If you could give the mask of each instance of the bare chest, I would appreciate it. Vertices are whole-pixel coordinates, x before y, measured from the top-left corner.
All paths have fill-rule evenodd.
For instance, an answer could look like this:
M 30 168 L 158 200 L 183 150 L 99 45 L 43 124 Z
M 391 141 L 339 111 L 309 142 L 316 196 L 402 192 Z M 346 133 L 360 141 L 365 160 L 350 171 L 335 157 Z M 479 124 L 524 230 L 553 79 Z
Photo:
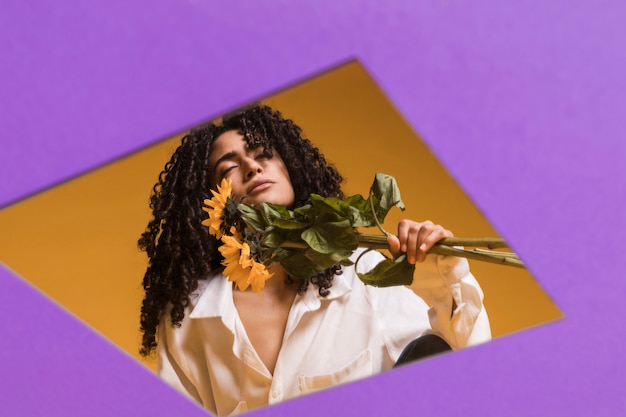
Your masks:
M 253 347 L 269 371 L 273 374 L 282 344 L 289 314 L 293 301 L 293 297 L 279 299 L 261 294 L 243 293 L 234 295 L 234 300 L 238 313 L 247 335 Z

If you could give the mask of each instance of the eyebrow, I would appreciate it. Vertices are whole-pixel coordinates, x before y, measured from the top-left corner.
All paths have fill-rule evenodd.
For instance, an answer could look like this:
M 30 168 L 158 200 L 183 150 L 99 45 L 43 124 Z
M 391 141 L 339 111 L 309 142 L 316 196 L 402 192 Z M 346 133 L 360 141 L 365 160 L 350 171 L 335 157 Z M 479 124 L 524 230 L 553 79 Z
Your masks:
M 229 152 L 220 157 L 214 164 L 213 172 L 214 176 L 215 174 L 220 163 L 221 163 L 227 160 L 233 159 L 236 155 L 237 154 L 233 151 L 234 152 Z

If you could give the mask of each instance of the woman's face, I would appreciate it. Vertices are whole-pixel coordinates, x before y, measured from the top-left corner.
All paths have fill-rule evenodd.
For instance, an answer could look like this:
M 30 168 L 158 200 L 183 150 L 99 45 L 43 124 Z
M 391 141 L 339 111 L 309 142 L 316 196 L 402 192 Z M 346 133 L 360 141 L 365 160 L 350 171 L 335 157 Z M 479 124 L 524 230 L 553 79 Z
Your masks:
M 229 178 L 232 183 L 233 194 L 243 198 L 243 202 L 250 204 L 262 202 L 267 202 L 291 207 L 294 203 L 295 196 L 292 184 L 286 167 L 278 152 L 266 150 L 261 146 L 254 149 L 249 148 L 242 134 L 237 131 L 231 130 L 220 135 L 213 144 L 209 164 L 211 170 L 210 174 L 216 184 L 220 184 L 223 178 Z

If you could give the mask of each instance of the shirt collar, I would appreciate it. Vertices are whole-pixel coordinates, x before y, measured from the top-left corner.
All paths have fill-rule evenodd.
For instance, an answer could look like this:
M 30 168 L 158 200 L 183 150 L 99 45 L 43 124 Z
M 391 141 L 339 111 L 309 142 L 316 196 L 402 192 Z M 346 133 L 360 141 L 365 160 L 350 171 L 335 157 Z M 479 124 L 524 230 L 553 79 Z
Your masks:
M 189 316 L 191 318 L 222 317 L 229 311 L 228 307 L 233 305 L 232 301 L 232 283 L 227 280 L 221 273 L 221 271 L 212 274 L 207 279 L 199 281 L 198 288 L 191 297 L 191 301 L 194 306 Z
M 319 294 L 319 288 L 314 285 L 310 284 L 302 297 L 302 301 L 311 312 L 320 308 L 322 300 L 331 301 L 339 298 L 351 291 L 352 287 L 342 275 L 335 275 L 333 279 L 331 288 L 329 290 L 329 294 L 324 297 Z
M 232 283 L 227 280 L 220 271 L 213 274 L 206 279 L 199 281 L 198 288 L 191 296 L 191 301 L 193 308 L 189 316 L 191 318 L 226 317 L 232 315 L 234 306 L 232 299 Z M 333 279 L 329 293 L 326 297 L 322 297 L 319 293 L 318 287 L 314 285 L 309 285 L 301 300 L 310 311 L 319 309 L 322 300 L 334 300 L 341 297 L 351 291 L 351 285 L 340 275 L 336 275 Z

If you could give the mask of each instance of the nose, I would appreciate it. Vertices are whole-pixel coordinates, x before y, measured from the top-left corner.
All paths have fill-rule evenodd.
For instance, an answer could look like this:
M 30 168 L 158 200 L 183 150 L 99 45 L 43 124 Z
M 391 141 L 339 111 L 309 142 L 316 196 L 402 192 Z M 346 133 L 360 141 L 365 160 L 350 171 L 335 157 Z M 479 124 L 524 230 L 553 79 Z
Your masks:
M 262 168 L 259 162 L 256 160 L 252 158 L 248 158 L 247 162 L 246 171 L 246 177 L 249 179 L 253 177 L 258 174 L 262 173 Z

